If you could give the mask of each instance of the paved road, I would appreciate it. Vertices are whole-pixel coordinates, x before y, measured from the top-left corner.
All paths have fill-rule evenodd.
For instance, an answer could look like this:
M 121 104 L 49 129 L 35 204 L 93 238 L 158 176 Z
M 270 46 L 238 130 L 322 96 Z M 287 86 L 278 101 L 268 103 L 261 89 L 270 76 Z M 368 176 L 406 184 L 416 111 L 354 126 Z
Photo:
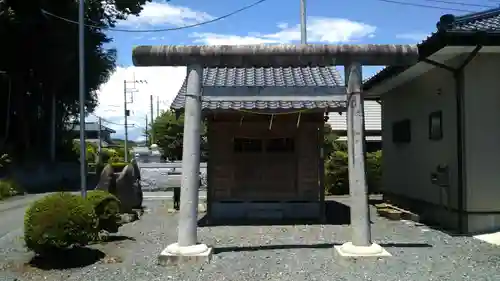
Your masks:
M 144 199 L 147 200 L 167 200 L 172 198 L 173 196 L 173 192 L 171 191 L 166 191 L 162 192 L 158 191 L 159 192 L 144 192 Z M 200 190 L 199 193 L 199 199 L 206 199 L 207 195 L 207 194 L 206 190 Z
M 11 233 L 21 231 L 23 226 L 23 220 L 25 211 L 29 204 L 35 200 L 42 197 L 47 194 L 29 194 L 22 196 L 14 197 L 0 202 L 0 240 Z M 173 198 L 173 192 L 144 192 L 144 200 L 167 200 Z M 206 199 L 206 191 L 200 191 L 199 199 Z M 78 191 L 73 193 L 78 194 Z
M 32 194 L 28 195 L 11 198 L 0 202 L 0 239 L 8 234 L 22 230 L 24 214 L 27 207 L 30 203 L 47 194 Z M 144 200 L 170 200 L 173 196 L 173 192 L 169 191 L 159 192 L 144 192 Z M 201 190 L 199 193 L 199 199 L 207 199 L 207 194 L 206 190 Z M 72 192 L 75 194 L 80 194 L 77 192 Z M 350 197 L 346 196 L 347 200 Z
M 27 207 L 30 203 L 46 194 L 33 194 L 31 195 L 27 195 L 15 197 L 5 200 L 0 202 L 0 239 L 12 232 L 16 232 L 22 229 L 23 223 L 24 214 Z

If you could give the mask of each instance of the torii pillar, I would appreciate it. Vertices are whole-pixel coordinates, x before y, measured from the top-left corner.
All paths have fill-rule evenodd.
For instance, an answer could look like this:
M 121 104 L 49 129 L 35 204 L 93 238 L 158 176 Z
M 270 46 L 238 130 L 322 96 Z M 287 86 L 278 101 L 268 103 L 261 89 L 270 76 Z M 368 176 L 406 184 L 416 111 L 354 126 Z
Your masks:
M 368 191 L 366 179 L 365 160 L 365 139 L 364 116 L 364 100 L 362 92 L 362 65 L 356 62 L 345 65 L 345 84 L 347 87 L 347 128 L 348 150 L 349 185 L 351 202 L 350 207 L 350 214 L 352 237 L 352 241 L 345 243 L 340 246 L 335 246 L 337 253 L 341 256 L 349 257 L 372 256 L 378 257 L 383 256 L 391 256 L 386 250 L 371 240 L 370 213 L 368 198 Z
M 414 63 L 418 60 L 418 48 L 413 45 L 316 45 L 274 45 L 204 46 L 139 46 L 133 49 L 133 61 L 135 66 L 187 66 L 188 74 L 185 110 L 182 174 L 178 239 L 162 251 L 159 258 L 160 264 L 188 261 L 210 260 L 212 250 L 206 245 L 198 243 L 197 234 L 198 182 L 200 151 L 199 143 L 201 120 L 201 103 L 202 71 L 203 67 L 289 67 L 345 65 L 347 70 L 348 116 L 349 175 L 351 199 L 351 218 L 352 240 L 340 246 L 335 246 L 336 252 L 342 256 L 385 256 L 389 255 L 383 248 L 371 241 L 368 199 L 366 180 L 364 150 L 364 118 L 361 70 L 361 65 L 406 65 Z

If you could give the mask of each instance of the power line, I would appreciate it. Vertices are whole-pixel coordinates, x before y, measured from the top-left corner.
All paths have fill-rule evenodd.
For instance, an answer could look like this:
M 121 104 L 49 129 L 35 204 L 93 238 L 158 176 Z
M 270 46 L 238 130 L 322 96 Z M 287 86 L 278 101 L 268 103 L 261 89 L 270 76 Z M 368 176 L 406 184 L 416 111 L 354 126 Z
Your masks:
M 469 3 L 463 2 L 453 1 L 435 0 L 422 0 L 425 1 L 430 2 L 448 4 L 453 5 L 466 6 L 471 7 L 490 8 L 496 8 L 495 6 L 480 4 Z
M 124 126 L 123 122 L 122 124 L 110 121 L 93 113 L 91 113 L 91 115 L 100 119 L 101 121 L 101 122 L 113 125 L 122 126 Z M 132 128 L 136 127 L 135 128 L 145 129 L 144 127 L 136 124 L 129 124 L 128 127 Z
M 471 13 L 475 13 L 476 11 L 467 10 L 463 9 L 452 8 L 435 6 L 432 5 L 420 4 L 408 2 L 404 2 L 392 0 L 377 0 L 377 1 L 395 4 L 410 6 L 416 7 L 427 8 L 443 10 L 453 11 Z
M 114 125 L 122 126 L 125 124 L 121 124 L 117 123 L 107 120 L 104 118 L 97 115 L 93 113 L 90 113 L 90 115 L 91 115 L 100 119 L 101 119 L 102 122 Z
M 137 33 L 164 32 L 169 31 L 173 31 L 186 29 L 200 26 L 216 22 L 234 15 L 254 7 L 268 0 L 260 0 L 224 15 L 207 21 L 202 22 L 184 26 L 171 28 L 142 30 L 121 29 L 115 28 L 103 28 L 102 26 L 87 24 L 84 25 L 87 27 L 99 29 L 104 29 L 112 31 L 122 32 Z M 43 9 L 41 9 L 42 13 L 49 16 L 65 21 L 69 23 L 78 24 L 78 21 L 73 20 L 54 14 Z

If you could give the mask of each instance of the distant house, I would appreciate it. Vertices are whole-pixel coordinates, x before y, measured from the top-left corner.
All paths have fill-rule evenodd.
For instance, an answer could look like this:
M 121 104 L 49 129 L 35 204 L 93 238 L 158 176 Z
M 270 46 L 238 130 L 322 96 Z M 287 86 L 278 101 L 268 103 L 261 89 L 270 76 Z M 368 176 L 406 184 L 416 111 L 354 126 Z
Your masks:
M 91 142 L 97 144 L 99 143 L 99 124 L 96 122 L 86 122 L 85 127 L 85 137 L 87 142 Z M 100 132 L 100 136 L 102 147 L 107 147 L 112 145 L 111 134 L 116 133 L 116 131 L 108 127 L 101 125 Z M 74 132 L 74 139 L 79 139 L 80 125 L 75 123 L 71 131 Z
M 368 100 L 364 102 L 365 116 L 365 126 L 366 150 L 369 152 L 380 150 L 382 149 L 382 127 L 381 106 L 379 102 L 375 101 Z M 333 131 L 339 136 L 338 141 L 347 141 L 347 115 L 345 112 L 341 114 L 336 112 L 331 112 L 333 113 L 329 113 L 329 118 L 327 122 L 332 128 Z

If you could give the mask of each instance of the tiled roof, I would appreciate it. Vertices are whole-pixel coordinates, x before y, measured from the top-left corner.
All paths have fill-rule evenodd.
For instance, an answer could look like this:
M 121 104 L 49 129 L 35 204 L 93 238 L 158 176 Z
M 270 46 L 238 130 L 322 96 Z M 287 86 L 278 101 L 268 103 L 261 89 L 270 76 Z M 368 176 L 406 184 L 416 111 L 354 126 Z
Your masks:
M 459 17 L 455 17 L 455 19 L 449 30 L 456 31 L 500 31 L 500 8 L 497 8 L 489 10 Z
M 419 48 L 431 42 L 433 38 L 442 34 L 440 33 L 451 32 L 462 32 L 466 33 L 481 32 L 493 33 L 500 32 L 500 7 L 488 10 L 457 17 L 450 15 L 443 15 L 437 25 L 437 31 L 433 33 L 419 44 L 418 43 Z M 395 76 L 409 68 L 411 66 L 388 66 L 364 82 L 365 89 L 368 89 L 388 78 Z
M 85 131 L 98 131 L 99 125 L 97 122 L 86 122 L 85 125 Z M 112 129 L 103 125 L 101 125 L 101 131 L 107 131 L 111 133 L 116 133 L 115 130 Z M 79 123 L 77 123 L 73 125 L 73 131 L 78 131 L 80 130 L 80 126 Z
M 220 87 L 231 87 L 254 88 L 262 87 L 279 89 L 282 88 L 294 88 L 298 89 L 311 88 L 330 88 L 343 85 L 341 77 L 339 73 L 333 65 L 326 67 L 290 67 L 284 68 L 280 67 L 254 68 L 205 68 L 203 72 L 203 85 L 204 89 Z M 327 99 L 322 100 L 316 96 L 312 97 L 308 101 L 307 97 L 299 99 L 291 98 L 290 95 L 279 101 L 266 100 L 266 98 L 257 94 L 249 99 L 238 100 L 238 89 L 234 91 L 234 99 L 228 100 L 211 100 L 208 98 L 203 100 L 202 107 L 205 109 L 282 109 L 331 108 L 338 107 L 338 102 Z M 170 108 L 177 109 L 184 108 L 187 78 L 183 84 L 172 104 Z M 224 91 L 228 93 L 232 91 Z

